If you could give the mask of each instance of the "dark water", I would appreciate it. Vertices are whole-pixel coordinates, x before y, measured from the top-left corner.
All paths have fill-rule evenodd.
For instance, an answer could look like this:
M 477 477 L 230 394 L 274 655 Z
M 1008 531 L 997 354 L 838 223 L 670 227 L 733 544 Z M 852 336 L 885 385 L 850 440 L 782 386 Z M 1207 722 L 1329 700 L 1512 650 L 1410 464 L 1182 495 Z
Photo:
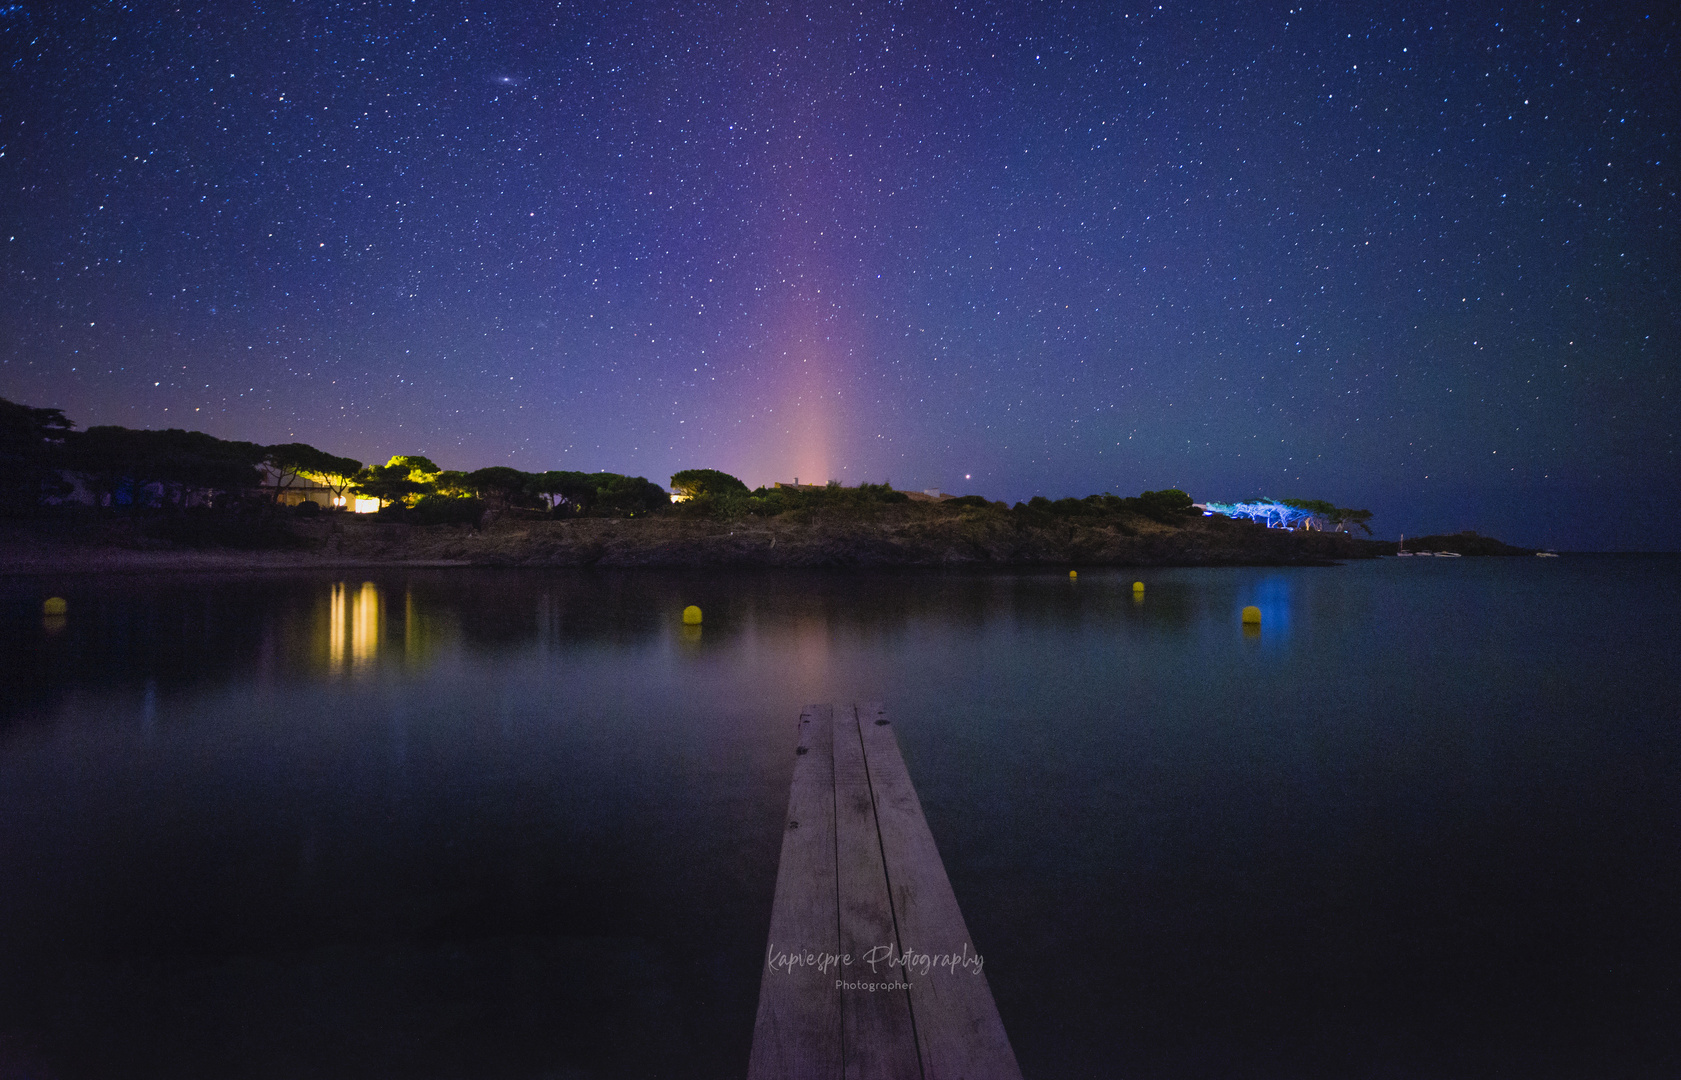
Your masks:
M 1681 1075 L 1681 828 L 1681 560 L 1587 556 L 1554 560 L 1398 560 L 1328 569 L 942 576 L 435 571 L 350 576 L 0 578 L 6 652 L 0 732 L 0 1077 L 733 1077 L 747 1062 L 799 706 L 812 701 L 884 700 L 1027 1077 L 1599 1077 Z M 686 634 L 678 613 L 689 602 L 706 609 L 705 630 Z M 42 620 L 42 598 L 67 598 L 67 618 Z M 1261 606 L 1263 630 L 1245 635 L 1239 609 Z

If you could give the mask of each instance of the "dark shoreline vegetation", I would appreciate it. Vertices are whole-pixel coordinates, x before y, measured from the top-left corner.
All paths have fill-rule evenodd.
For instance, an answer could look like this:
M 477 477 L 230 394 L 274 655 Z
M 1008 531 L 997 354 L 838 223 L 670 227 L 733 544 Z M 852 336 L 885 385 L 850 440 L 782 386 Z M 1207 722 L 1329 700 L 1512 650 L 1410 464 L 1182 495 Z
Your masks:
M 664 488 L 642 477 L 565 471 L 529 473 L 501 466 L 469 472 L 444 471 L 423 456 L 400 456 L 372 467 L 298 443 L 269 446 L 221 440 L 203 433 L 96 427 L 78 433 L 60 411 L 0 402 L 0 566 L 16 569 L 182 565 L 235 565 L 241 552 L 264 564 L 421 562 L 478 565 L 584 567 L 909 567 L 1315 565 L 1394 554 L 1397 545 L 1330 531 L 1295 531 L 1201 513 L 1181 490 L 1147 491 L 1135 497 L 1035 498 L 1012 506 L 974 496 L 932 498 L 881 484 L 781 486 L 751 490 L 729 474 L 707 469 L 681 471 L 670 479 L 684 500 L 674 505 Z M 1413 539 L 1409 551 L 1452 551 L 1465 555 L 1524 555 L 1532 552 L 1469 533 Z M 380 500 L 378 513 L 355 514 L 321 504 L 358 497 Z M 1299 501 L 1361 524 L 1370 513 Z
M 682 512 L 626 518 L 556 518 L 513 510 L 484 525 L 418 523 L 395 514 L 328 513 L 301 517 L 283 510 L 231 517 L 208 513 L 101 515 L 88 511 L 46 513 L 0 525 L 0 565 L 14 570 L 194 568 L 420 563 L 520 567 L 679 567 L 988 568 L 1021 567 L 1323 565 L 1395 554 L 1397 544 L 1334 533 L 1289 531 L 1192 512 L 1158 520 L 1123 511 L 1076 517 L 1000 504 L 955 506 L 945 503 L 887 503 L 868 508 L 809 506 L 770 517 L 747 516 L 733 520 Z M 1532 554 L 1474 534 L 1409 539 L 1409 549 L 1509 555 Z

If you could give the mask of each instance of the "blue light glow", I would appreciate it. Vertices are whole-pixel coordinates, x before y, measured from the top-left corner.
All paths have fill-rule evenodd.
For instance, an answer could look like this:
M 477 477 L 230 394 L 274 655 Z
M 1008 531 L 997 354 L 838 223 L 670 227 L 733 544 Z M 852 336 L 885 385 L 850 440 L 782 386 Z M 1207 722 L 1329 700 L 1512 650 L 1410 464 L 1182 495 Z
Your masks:
M 1228 517 L 1259 522 L 1270 528 L 1290 529 L 1315 518 L 1311 511 L 1274 500 L 1263 499 L 1259 501 L 1227 503 L 1209 502 L 1204 504 L 1205 516 L 1220 514 Z

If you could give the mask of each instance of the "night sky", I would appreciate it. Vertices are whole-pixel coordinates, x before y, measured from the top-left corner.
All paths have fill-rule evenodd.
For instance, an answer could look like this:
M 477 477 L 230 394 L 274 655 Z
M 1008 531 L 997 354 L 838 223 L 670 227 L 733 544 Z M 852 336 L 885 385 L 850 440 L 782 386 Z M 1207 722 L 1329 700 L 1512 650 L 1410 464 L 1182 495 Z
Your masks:
M 1373 510 L 1379 536 L 1476 528 L 1514 542 L 1596 548 L 1681 548 L 1678 445 L 1678 26 L 1671 7 L 1218 3 L 1214 4 L 652 5 L 389 3 L 39 4 L 0 7 L 0 397 L 63 408 L 76 423 L 189 428 L 266 443 L 299 440 L 368 461 L 421 451 L 447 468 L 604 469 L 666 480 L 675 469 L 714 466 L 749 482 L 867 480 L 1008 499 L 1180 487 L 1199 499 L 1306 496 Z

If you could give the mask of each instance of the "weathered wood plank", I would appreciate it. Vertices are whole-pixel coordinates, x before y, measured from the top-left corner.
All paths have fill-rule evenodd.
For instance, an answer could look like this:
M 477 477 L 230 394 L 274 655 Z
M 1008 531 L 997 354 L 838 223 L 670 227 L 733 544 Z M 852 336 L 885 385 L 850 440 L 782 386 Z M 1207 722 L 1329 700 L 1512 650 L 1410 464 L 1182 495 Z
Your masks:
M 799 737 L 779 865 L 748 1076 L 752 1080 L 841 1080 L 843 1062 L 840 997 L 834 990 L 835 969 L 807 962 L 813 956 L 840 954 L 836 872 L 833 706 L 809 706 L 800 716 Z M 850 740 L 856 744 L 856 724 L 848 709 Z M 775 963 L 779 951 L 789 962 Z
M 883 706 L 874 703 L 858 706 L 858 730 L 869 775 L 900 945 L 911 963 L 899 969 L 911 985 L 910 1000 L 924 1080 L 1020 1080 L 1021 1074 L 973 945 Z M 926 970 L 921 966 L 923 956 L 930 958 Z
M 840 952 L 853 960 L 840 977 L 848 984 L 839 994 L 846 1080 L 920 1080 L 921 1073 L 908 997 L 904 990 L 866 989 L 873 985 L 900 981 L 898 970 L 879 963 L 874 972 L 864 960 L 874 950 L 896 949 L 898 944 L 871 787 L 854 708 L 842 707 L 835 718 L 834 759 L 836 844 L 836 877 L 839 888 Z

